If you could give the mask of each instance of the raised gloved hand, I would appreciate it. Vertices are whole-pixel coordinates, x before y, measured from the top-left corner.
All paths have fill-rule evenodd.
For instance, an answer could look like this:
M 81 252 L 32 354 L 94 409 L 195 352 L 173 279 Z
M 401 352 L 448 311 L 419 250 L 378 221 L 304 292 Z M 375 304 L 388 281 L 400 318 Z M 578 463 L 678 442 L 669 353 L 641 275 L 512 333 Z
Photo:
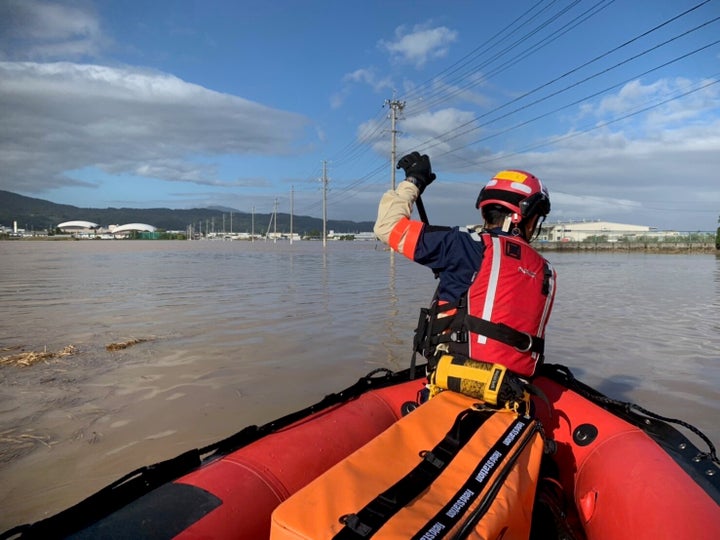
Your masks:
M 425 188 L 436 179 L 436 175 L 432 171 L 429 155 L 421 155 L 417 152 L 413 152 L 402 157 L 397 164 L 397 168 L 405 170 L 406 180 L 410 181 L 418 187 L 420 194 L 422 194 Z

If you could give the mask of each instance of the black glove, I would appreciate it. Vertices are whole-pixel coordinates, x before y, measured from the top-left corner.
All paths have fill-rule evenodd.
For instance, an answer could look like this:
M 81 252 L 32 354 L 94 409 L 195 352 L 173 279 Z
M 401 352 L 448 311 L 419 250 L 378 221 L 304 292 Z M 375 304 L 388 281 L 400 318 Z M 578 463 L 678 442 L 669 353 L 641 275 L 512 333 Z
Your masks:
M 413 152 L 399 159 L 396 168 L 405 170 L 406 180 L 410 181 L 418 187 L 420 194 L 422 194 L 425 188 L 436 179 L 436 175 L 432 172 L 430 159 L 426 154 L 421 155 L 417 152 Z

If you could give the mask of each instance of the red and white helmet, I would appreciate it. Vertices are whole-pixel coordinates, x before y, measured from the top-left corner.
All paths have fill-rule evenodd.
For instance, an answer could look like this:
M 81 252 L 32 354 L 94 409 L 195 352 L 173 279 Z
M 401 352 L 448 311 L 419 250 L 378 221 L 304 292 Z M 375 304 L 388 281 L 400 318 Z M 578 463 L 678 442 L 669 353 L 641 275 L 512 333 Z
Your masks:
M 476 202 L 476 208 L 480 209 L 487 205 L 496 204 L 504 207 L 512 211 L 512 223 L 518 223 L 525 218 L 530 218 L 535 215 L 546 216 L 550 211 L 550 201 L 548 191 L 539 179 L 530 173 L 519 170 L 505 170 L 496 174 L 481 191 Z

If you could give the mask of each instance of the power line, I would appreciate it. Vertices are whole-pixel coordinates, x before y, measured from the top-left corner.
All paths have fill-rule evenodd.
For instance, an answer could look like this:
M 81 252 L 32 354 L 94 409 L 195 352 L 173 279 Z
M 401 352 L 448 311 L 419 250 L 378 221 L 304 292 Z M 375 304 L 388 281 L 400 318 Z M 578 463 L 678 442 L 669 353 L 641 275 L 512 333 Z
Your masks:
M 501 110 L 555 83 L 628 45 L 668 24 L 669 20 L 660 25 L 585 63 L 548 82 L 542 84 L 520 96 L 477 117 L 456 127 L 435 139 L 437 141 L 446 142 L 486 126 L 499 120 L 538 104 L 598 77 L 641 57 L 655 50 L 719 20 L 720 17 L 716 17 L 678 35 L 622 61 L 608 68 L 599 71 L 579 81 L 568 85 L 563 88 L 522 106 L 482 124 L 475 125 L 476 121 Z M 696 50 L 689 54 L 684 55 L 675 60 L 683 59 L 691 55 L 717 43 L 716 41 L 707 46 Z M 630 78 L 629 81 L 660 68 L 656 68 Z M 474 126 L 463 131 L 458 131 L 469 125 Z M 669 65 L 675 61 L 664 63 L 661 67 Z M 429 140 L 422 145 L 429 144 L 433 141 Z M 430 146 L 437 146 L 440 142 L 436 142 Z M 676 16 L 671 20 L 675 20 L 680 16 Z M 458 133 L 451 136 L 454 131 Z M 683 15 L 691 11 L 687 10 Z
M 548 3 L 541 0 L 534 5 L 521 15 L 462 58 L 447 68 L 426 81 L 416 89 L 403 97 L 410 102 L 415 96 L 420 94 L 420 90 L 431 86 L 432 82 L 444 74 L 448 75 L 460 72 L 453 80 L 458 80 L 463 79 L 467 76 L 467 72 L 461 72 L 461 69 L 471 64 L 474 59 L 491 50 L 500 43 L 493 43 L 503 35 L 513 34 L 517 32 L 524 26 L 529 23 L 558 1 L 556 0 Z M 541 11 L 533 15 L 532 11 L 545 4 Z M 530 17 L 526 22 L 520 22 L 527 17 Z M 429 96 L 425 96 L 424 99 L 432 98 L 432 94 Z
M 716 22 L 717 17 L 683 32 L 659 44 L 654 45 L 609 67 L 599 70 L 585 78 L 568 84 L 564 87 L 489 120 L 481 125 L 477 125 L 478 120 L 489 117 L 573 75 L 583 69 L 645 38 L 697 10 L 712 0 L 705 0 L 591 59 L 515 98 L 471 120 L 419 145 L 425 148 L 454 140 L 461 136 L 517 113 L 531 108 L 654 51 L 671 42 Z M 568 13 L 578 2 L 565 6 L 558 12 L 553 12 L 512 44 L 468 72 L 467 67 L 478 60 L 480 55 L 493 50 L 498 45 L 494 42 L 506 29 L 526 27 L 548 11 L 548 6 L 536 13 L 538 7 L 543 2 L 539 2 L 483 44 L 438 74 L 448 76 L 460 73 L 459 78 L 474 73 L 518 47 L 522 42 L 558 21 L 561 15 Z M 561 105 L 550 112 L 537 115 L 498 132 L 455 148 L 441 155 L 445 155 L 523 127 L 562 110 L 589 100 L 633 80 L 685 59 L 692 55 L 717 45 L 719 41 L 714 41 L 620 82 L 610 85 L 599 91 L 590 93 L 583 98 Z M 383 129 L 383 122 L 377 117 L 367 123 L 368 129 L 335 154 L 342 167 L 371 152 L 371 143 L 377 141 Z M 375 167 L 369 172 L 346 185 L 332 195 L 331 200 L 340 195 L 347 197 L 359 192 L 359 188 L 375 182 L 386 165 L 382 164 Z M 548 38 L 544 38 L 494 68 L 488 76 L 494 76 L 560 37 L 557 30 Z M 615 0 L 602 0 L 563 25 L 561 35 L 578 26 L 609 6 Z M 450 92 L 436 90 L 415 112 L 437 105 L 457 95 Z M 681 98 L 693 92 L 688 92 L 601 124 L 606 126 L 647 111 L 673 100 Z M 560 138 L 529 146 L 520 151 L 504 154 L 502 158 L 565 140 Z M 436 76 L 405 95 L 405 99 L 421 95 L 422 90 L 438 80 Z M 500 158 L 468 162 L 474 167 Z M 575 136 L 598 127 L 592 127 L 564 138 Z
M 659 70 L 718 44 L 720 40 L 716 40 L 687 53 L 654 67 L 639 74 L 634 75 L 619 82 L 557 108 L 551 111 L 527 120 L 498 132 L 473 141 L 443 154 L 451 153 L 475 144 L 515 130 L 568 108 L 582 103 L 618 88 L 632 81 Z M 537 104 L 577 86 L 643 55 L 651 51 L 647 51 L 595 74 L 569 86 L 491 120 L 449 137 L 443 137 L 441 142 L 446 142 L 491 124 L 508 116 Z M 426 148 L 437 146 L 438 141 Z
M 608 126 L 657 108 L 720 83 L 720 79 L 715 79 L 689 90 L 650 105 L 601 123 L 598 123 L 584 129 L 576 131 L 570 134 L 552 137 L 541 142 L 527 146 L 517 151 L 504 153 L 499 156 L 475 162 L 475 165 L 490 163 L 502 159 L 554 144 L 577 137 L 588 132 L 603 128 Z M 720 73 L 713 76 L 718 77 Z
M 501 51 L 495 53 L 489 58 L 483 60 L 471 69 L 459 75 L 446 84 L 451 84 L 455 81 L 461 81 L 458 88 L 443 96 L 442 89 L 424 97 L 424 102 L 421 110 L 427 110 L 457 96 L 462 92 L 489 79 L 486 73 L 480 77 L 471 77 L 475 74 L 480 75 L 482 69 L 488 66 L 523 43 L 558 19 L 580 2 L 574 1 L 571 5 L 564 7 L 559 13 L 554 13 L 511 43 L 507 44 Z M 513 36 L 525 25 L 540 15 L 538 14 L 514 30 L 506 33 L 506 35 Z M 556 2 L 552 2 L 543 11 L 549 8 Z M 494 46 L 482 52 L 490 52 Z M 504 41 L 500 41 L 497 45 L 502 45 Z M 535 53 L 541 47 L 535 47 Z
M 690 8 L 621 44 L 554 79 L 515 99 L 501 106 L 502 108 L 562 79 L 614 53 L 680 19 L 697 10 L 712 0 L 706 0 Z M 604 0 L 602 0 L 578 17 L 584 17 L 570 28 L 561 33 L 555 32 L 551 37 L 533 45 L 521 53 L 523 59 L 538 51 L 571 29 L 576 27 L 598 13 L 604 8 L 609 6 L 614 0 L 605 5 L 601 5 Z M 445 96 L 439 95 L 433 101 L 432 96 L 424 98 L 424 107 L 420 110 L 427 110 L 432 106 L 436 106 L 458 95 L 461 91 L 453 91 Z M 479 73 L 481 68 L 485 67 L 490 63 L 486 61 L 470 73 L 463 74 L 467 82 L 459 90 L 465 90 L 478 85 L 477 78 L 469 77 L 472 73 Z M 492 72 L 483 74 L 482 83 L 494 76 L 518 62 L 517 57 L 497 68 Z M 483 114 L 486 116 L 496 111 L 495 109 Z M 588 11 L 595 9 L 588 15 Z M 571 23 L 579 19 L 575 18 Z M 406 95 L 405 99 L 410 100 Z

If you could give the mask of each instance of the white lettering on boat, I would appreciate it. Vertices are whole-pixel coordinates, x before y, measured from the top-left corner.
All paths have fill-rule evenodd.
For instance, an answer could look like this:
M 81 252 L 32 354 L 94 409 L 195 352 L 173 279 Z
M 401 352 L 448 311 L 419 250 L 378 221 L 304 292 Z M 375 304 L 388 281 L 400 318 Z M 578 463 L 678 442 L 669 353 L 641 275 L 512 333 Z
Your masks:
M 475 478 L 476 482 L 482 483 L 490 473 L 498 461 L 502 456 L 500 452 L 496 450 L 489 457 L 486 463 L 484 464 Z
M 521 430 L 525 427 L 525 423 L 521 422 L 518 422 L 507 436 L 503 441 L 504 446 L 509 446 L 514 441 Z
M 446 513 L 447 517 L 453 518 L 465 507 L 468 501 L 475 493 L 471 489 L 466 489 L 455 502 L 453 505 Z
M 422 536 L 420 540 L 432 540 L 436 538 L 441 531 L 445 529 L 445 526 L 441 523 L 436 523 Z

